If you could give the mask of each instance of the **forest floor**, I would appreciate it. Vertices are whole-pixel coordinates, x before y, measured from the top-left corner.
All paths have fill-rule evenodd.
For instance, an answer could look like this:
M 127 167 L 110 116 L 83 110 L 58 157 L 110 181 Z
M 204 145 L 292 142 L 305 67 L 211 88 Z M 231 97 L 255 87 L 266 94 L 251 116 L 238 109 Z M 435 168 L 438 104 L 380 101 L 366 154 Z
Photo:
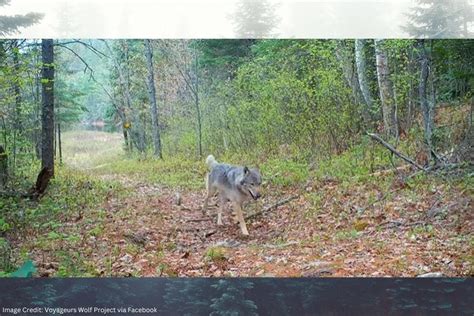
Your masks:
M 163 162 L 151 159 L 141 161 L 123 158 L 121 135 L 87 131 L 64 133 L 64 166 L 53 183 L 47 199 L 66 194 L 61 203 L 48 202 L 59 209 L 55 221 L 50 219 L 20 233 L 10 235 L 11 242 L 16 248 L 19 256 L 27 254 L 33 258 L 41 276 L 264 276 L 289 277 L 312 276 L 415 276 L 429 272 L 439 272 L 447 276 L 472 276 L 474 271 L 474 226 L 472 177 L 450 179 L 420 174 L 408 178 L 414 171 L 409 168 L 399 168 L 398 172 L 380 171 L 364 177 L 308 174 L 298 183 L 277 183 L 270 179 L 277 173 L 291 179 L 291 171 L 275 170 L 273 175 L 263 174 L 271 180 L 266 181 L 263 200 L 246 206 L 245 211 L 250 214 L 288 198 L 293 200 L 246 221 L 250 237 L 241 236 L 238 224 L 231 224 L 230 212 L 223 215 L 224 226 L 216 226 L 216 207 L 211 207 L 206 215 L 202 211 L 206 167 L 203 161 Z

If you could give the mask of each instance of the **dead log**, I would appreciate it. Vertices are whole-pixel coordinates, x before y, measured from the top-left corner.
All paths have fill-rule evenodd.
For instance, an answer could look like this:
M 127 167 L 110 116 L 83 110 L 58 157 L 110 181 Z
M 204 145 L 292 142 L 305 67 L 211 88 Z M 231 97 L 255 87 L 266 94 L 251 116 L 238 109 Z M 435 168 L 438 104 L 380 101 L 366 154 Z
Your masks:
M 277 209 L 278 207 L 288 203 L 293 200 L 297 199 L 300 196 L 298 195 L 294 195 L 282 200 L 281 200 L 274 204 L 265 208 L 260 211 L 258 211 L 245 217 L 245 220 L 247 220 L 258 216 L 273 210 Z
M 414 161 L 410 158 L 396 150 L 393 146 L 383 140 L 379 135 L 372 133 L 367 133 L 367 134 L 385 147 L 398 157 L 412 165 L 419 169 L 423 171 L 427 171 L 427 169 L 421 166 Z

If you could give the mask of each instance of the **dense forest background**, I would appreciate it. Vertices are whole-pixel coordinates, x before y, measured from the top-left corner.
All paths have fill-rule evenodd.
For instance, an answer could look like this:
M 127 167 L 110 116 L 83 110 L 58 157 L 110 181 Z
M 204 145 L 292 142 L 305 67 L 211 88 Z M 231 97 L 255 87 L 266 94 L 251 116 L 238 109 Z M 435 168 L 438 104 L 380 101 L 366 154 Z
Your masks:
M 412 156 L 420 153 L 421 166 L 433 163 L 451 150 L 469 134 L 461 128 L 454 134 L 445 126 L 436 126 L 435 110 L 464 108 L 464 120 L 457 123 L 470 125 L 473 67 L 471 58 L 474 46 L 472 40 L 150 40 L 84 41 L 59 40 L 54 42 L 54 133 L 59 157 L 59 128 L 65 131 L 82 126 L 97 126 L 123 133 L 125 148 L 130 155 L 200 158 L 208 152 L 217 155 L 240 153 L 260 158 L 273 155 L 285 155 L 299 162 L 309 163 L 341 153 L 365 141 L 367 132 L 382 133 L 395 143 L 406 137 L 413 140 L 407 149 Z M 13 176 L 40 158 L 41 138 L 41 85 L 47 80 L 41 76 L 41 43 L 36 41 L 4 40 L 2 44 L 2 134 L 3 146 L 8 152 L 9 173 Z

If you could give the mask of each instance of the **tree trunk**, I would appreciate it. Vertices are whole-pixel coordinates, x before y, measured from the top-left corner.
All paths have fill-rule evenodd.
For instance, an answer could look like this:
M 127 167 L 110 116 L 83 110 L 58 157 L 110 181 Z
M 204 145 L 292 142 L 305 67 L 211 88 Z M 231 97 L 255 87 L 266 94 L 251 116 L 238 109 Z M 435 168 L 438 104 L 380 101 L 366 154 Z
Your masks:
M 8 158 L 3 146 L 0 145 L 0 189 L 2 189 L 6 187 L 6 185 L 8 177 Z
M 359 39 L 355 39 L 355 54 L 356 66 L 359 84 L 364 100 L 366 104 L 365 112 L 367 117 L 370 117 L 370 110 L 373 104 L 373 98 L 371 94 L 366 76 L 366 59 L 364 50 L 365 40 Z
M 195 105 L 197 113 L 198 127 L 198 145 L 199 157 L 202 157 L 202 125 L 201 112 L 199 102 L 199 96 L 198 92 L 199 84 L 198 78 L 199 80 L 198 69 L 198 61 L 196 51 L 195 52 L 194 56 L 195 58 Z
M 132 120 L 132 125 L 129 130 L 132 140 L 139 152 L 144 152 L 146 147 L 145 142 L 145 137 L 143 128 L 140 119 L 139 111 L 133 107 L 133 103 L 130 90 L 130 84 L 129 63 L 128 48 L 128 44 L 125 39 L 124 45 L 125 57 L 125 61 L 126 65 L 124 71 L 119 65 L 118 69 L 119 73 L 119 77 L 122 82 L 122 88 L 124 89 L 125 99 L 127 106 L 130 111 L 131 116 Z
M 138 110 L 133 107 L 133 104 L 130 89 L 130 85 L 128 65 L 128 45 L 126 40 L 121 40 L 121 48 L 124 52 L 125 56 L 125 69 L 123 69 L 119 62 L 117 58 L 113 56 L 114 54 L 112 50 L 109 46 L 107 42 L 105 42 L 107 49 L 112 57 L 112 59 L 114 66 L 117 71 L 122 94 L 124 103 L 126 104 L 126 108 L 129 110 L 131 119 L 131 126 L 127 128 L 128 135 L 130 136 L 129 143 L 131 146 L 133 142 L 137 148 L 141 152 L 145 152 L 145 138 L 144 131 L 141 124 Z M 129 117 L 125 112 L 124 118 Z M 130 123 L 130 122 L 126 121 L 125 123 Z
M 398 125 L 396 111 L 396 105 L 394 100 L 392 83 L 390 79 L 390 75 L 387 55 L 383 46 L 384 44 L 384 40 L 374 40 L 375 46 L 376 60 L 378 84 L 382 106 L 382 113 L 385 133 L 391 136 L 398 138 Z
M 42 169 L 46 168 L 50 170 L 53 177 L 54 175 L 54 63 L 54 54 L 53 39 L 43 39 L 42 42 L 42 89 L 42 143 L 41 153 L 42 163 Z
M 425 45 L 425 41 L 421 39 L 417 41 L 417 42 L 420 65 L 420 74 L 419 91 L 420 105 L 423 116 L 424 133 L 425 141 L 428 147 L 426 152 L 430 158 L 432 155 L 432 136 L 434 123 L 433 119 L 434 107 L 434 102 L 429 102 L 427 95 L 427 88 L 429 73 L 429 60 L 428 55 L 426 51 Z
M 201 113 L 200 109 L 199 102 L 198 94 L 196 92 L 195 99 L 195 105 L 197 113 L 198 129 L 198 147 L 199 157 L 202 157 L 202 130 Z
M 348 50 L 343 40 L 337 40 L 336 56 L 340 63 L 343 71 L 344 78 L 346 79 L 347 85 L 351 88 L 354 99 L 354 102 L 359 104 L 362 100 L 361 99 L 361 95 L 360 91 L 361 91 L 357 77 L 354 70 L 354 66 L 353 59 L 351 55 L 352 49 Z
M 21 108 L 22 104 L 21 91 L 20 85 L 18 80 L 15 80 L 13 84 L 14 85 L 15 103 L 16 115 L 15 122 L 15 126 L 18 132 L 21 134 L 22 129 L 21 114 Z M 19 57 L 19 50 L 18 43 L 16 43 L 16 44 L 13 51 L 13 59 L 15 72 L 15 76 L 16 76 L 21 79 L 21 73 Z
M 407 70 L 410 76 L 409 82 L 408 99 L 407 109 L 406 113 L 404 130 L 407 132 L 411 129 L 414 113 L 414 109 L 415 97 L 416 93 L 415 86 L 413 80 L 413 76 L 415 72 L 414 65 L 416 62 L 414 55 L 414 47 L 410 47 L 408 64 L 407 66 Z
M 61 132 L 61 126 L 59 122 L 57 125 L 57 135 L 58 143 L 59 157 L 60 165 L 62 165 L 62 149 Z
M 158 118 L 156 94 L 155 82 L 154 77 L 153 56 L 153 52 L 150 39 L 144 40 L 145 48 L 145 53 L 147 61 L 148 75 L 148 89 L 149 95 L 152 124 L 152 134 L 154 146 L 154 155 L 162 159 L 161 141 L 160 136 Z
M 35 147 L 36 158 L 41 160 L 41 126 L 40 121 L 41 103 L 40 98 L 41 100 L 41 83 L 40 72 L 36 70 L 35 74 L 34 89 L 34 102 L 35 100 L 34 112 L 35 122 L 37 123 L 33 130 L 33 139 Z M 40 55 L 36 46 L 35 49 L 36 60 L 35 61 L 36 65 L 40 65 Z
M 14 72 L 17 79 L 13 83 L 13 87 L 15 98 L 15 119 L 13 135 L 13 145 L 12 149 L 13 157 L 13 163 L 12 170 L 14 174 L 16 167 L 17 146 L 16 146 L 18 137 L 22 135 L 23 127 L 22 129 L 21 110 L 22 105 L 21 90 L 19 80 L 21 77 L 21 73 L 19 57 L 19 42 L 15 41 L 13 49 L 13 62 Z

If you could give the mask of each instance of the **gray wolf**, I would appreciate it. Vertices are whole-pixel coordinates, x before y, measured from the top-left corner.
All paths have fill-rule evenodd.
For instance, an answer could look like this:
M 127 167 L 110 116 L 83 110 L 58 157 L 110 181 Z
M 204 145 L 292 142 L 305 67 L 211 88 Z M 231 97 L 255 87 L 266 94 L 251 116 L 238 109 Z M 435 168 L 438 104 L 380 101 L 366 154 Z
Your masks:
M 209 155 L 206 160 L 209 171 L 206 177 L 206 183 L 207 195 L 204 202 L 203 212 L 207 211 L 209 199 L 217 193 L 220 201 L 218 213 L 217 224 L 222 226 L 222 214 L 225 204 L 229 201 L 232 203 L 236 217 L 235 220 L 239 222 L 240 228 L 243 235 L 249 235 L 244 218 L 242 208 L 245 201 L 256 200 L 261 197 L 260 190 L 262 181 L 260 171 L 255 168 L 250 169 L 246 166 L 235 166 L 217 162 L 213 155 Z

